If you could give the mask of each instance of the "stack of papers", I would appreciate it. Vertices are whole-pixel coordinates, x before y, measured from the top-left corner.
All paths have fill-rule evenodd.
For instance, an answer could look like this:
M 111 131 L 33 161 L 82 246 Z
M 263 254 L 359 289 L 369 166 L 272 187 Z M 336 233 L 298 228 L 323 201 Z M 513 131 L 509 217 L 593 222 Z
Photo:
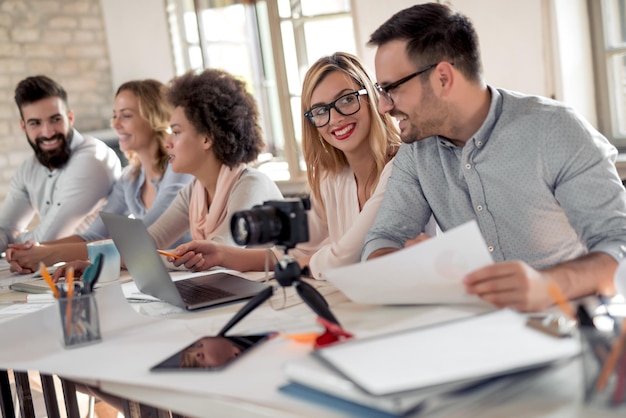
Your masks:
M 547 366 L 561 360 L 576 356 L 580 351 L 579 340 L 574 338 L 554 338 L 526 326 L 526 316 L 510 310 L 500 310 L 446 323 L 370 338 L 351 340 L 318 350 L 311 354 L 312 358 L 288 364 L 284 370 L 291 381 L 342 399 L 395 414 L 405 413 L 431 397 L 473 385 L 487 379 Z

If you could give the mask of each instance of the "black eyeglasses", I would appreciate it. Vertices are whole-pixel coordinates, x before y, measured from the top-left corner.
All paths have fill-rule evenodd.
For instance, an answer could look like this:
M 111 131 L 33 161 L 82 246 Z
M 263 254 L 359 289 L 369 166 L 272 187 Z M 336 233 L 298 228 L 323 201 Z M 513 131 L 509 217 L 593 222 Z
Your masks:
M 304 115 L 315 127 L 320 128 L 326 125 L 330 122 L 330 111 L 333 107 L 340 115 L 347 116 L 354 114 L 360 110 L 360 95 L 367 95 L 367 89 L 361 89 L 361 90 L 346 94 L 338 98 L 334 101 L 328 104 L 314 107 L 304 113 Z
M 391 91 L 395 89 L 401 85 L 418 76 L 430 70 L 438 65 L 440 63 L 436 63 L 420 69 L 416 72 L 409 75 L 401 79 L 382 87 L 377 83 L 375 83 L 375 87 L 380 94 L 392 104 L 394 104 L 394 101 L 391 95 Z

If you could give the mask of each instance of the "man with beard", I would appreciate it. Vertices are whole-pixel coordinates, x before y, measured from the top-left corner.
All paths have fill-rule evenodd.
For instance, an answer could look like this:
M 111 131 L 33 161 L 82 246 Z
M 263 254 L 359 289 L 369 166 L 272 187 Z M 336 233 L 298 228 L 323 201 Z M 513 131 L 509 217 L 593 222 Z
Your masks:
M 483 78 L 477 35 L 469 19 L 442 4 L 430 3 L 414 6 L 398 12 L 372 34 L 369 43 L 377 47 L 375 66 L 380 95 L 379 111 L 394 116 L 399 122 L 403 144 L 398 153 L 377 218 L 364 243 L 361 259 L 366 260 L 383 255 L 423 240 L 420 234 L 432 213 L 443 232 L 472 220 L 476 221 L 496 263 L 471 273 L 464 278 L 465 290 L 499 307 L 510 307 L 524 311 L 541 310 L 552 304 L 548 285 L 553 282 L 570 299 L 590 294 L 613 292 L 613 277 L 619 261 L 626 255 L 626 195 L 614 165 L 617 150 L 573 109 L 550 99 L 523 95 L 487 85 Z
M 15 92 L 15 100 L 21 116 L 20 124 L 35 155 L 22 163 L 12 179 L 9 191 L 0 209 L 0 252 L 5 251 L 10 243 L 22 243 L 28 240 L 37 242 L 53 240 L 84 231 L 97 215 L 99 210 L 121 173 L 121 163 L 115 152 L 100 140 L 83 136 L 73 128 L 75 114 L 69 109 L 65 90 L 50 78 L 41 75 L 27 78 L 18 83 Z M 31 230 L 26 229 L 36 213 L 39 217 L 39 223 Z

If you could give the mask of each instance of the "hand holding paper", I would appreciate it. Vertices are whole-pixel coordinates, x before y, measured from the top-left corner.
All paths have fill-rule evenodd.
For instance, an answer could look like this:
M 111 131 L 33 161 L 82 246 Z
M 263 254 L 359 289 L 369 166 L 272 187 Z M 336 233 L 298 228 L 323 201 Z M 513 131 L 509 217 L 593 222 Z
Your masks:
M 385 256 L 362 263 L 323 272 L 324 276 L 352 300 L 359 303 L 382 304 L 426 304 L 483 303 L 476 295 L 467 295 L 462 280 L 464 276 L 475 270 L 494 263 L 475 220 L 447 232 L 443 235 Z

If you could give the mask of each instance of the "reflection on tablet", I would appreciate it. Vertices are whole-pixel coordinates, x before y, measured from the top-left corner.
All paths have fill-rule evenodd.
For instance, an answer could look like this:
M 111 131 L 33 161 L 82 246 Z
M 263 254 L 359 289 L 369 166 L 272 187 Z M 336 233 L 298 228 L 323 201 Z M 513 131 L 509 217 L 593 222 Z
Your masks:
M 152 371 L 164 370 L 185 369 L 217 370 L 222 368 L 236 359 L 237 357 L 271 337 L 275 333 L 267 333 L 265 334 L 238 336 L 229 336 L 225 337 L 215 336 L 208 336 L 201 338 L 152 368 Z

